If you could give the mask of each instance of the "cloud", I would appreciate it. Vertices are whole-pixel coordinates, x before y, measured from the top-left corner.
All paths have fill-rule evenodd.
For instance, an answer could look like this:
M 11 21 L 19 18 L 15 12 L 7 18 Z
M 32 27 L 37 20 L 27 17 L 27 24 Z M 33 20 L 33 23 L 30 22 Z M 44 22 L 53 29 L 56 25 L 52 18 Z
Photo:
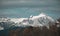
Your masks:
M 47 2 L 45 1 L 39 1 L 27 0 L 29 1 L 25 0 L 21 0 L 17 1 L 4 1 L 3 0 L 2 5 L 12 5 L 13 4 L 18 5 L 16 4 L 20 5 L 23 4 L 21 5 L 26 4 L 28 4 L 26 5 L 33 3 L 31 4 L 36 4 L 34 5 L 39 4 L 43 4 Z
M 8 7 L 52 7 L 50 6 L 55 7 L 57 6 L 58 8 L 60 5 L 59 6 L 60 3 L 60 2 L 59 2 L 56 0 L 3 0 L 2 3 L 1 7 L 3 8 Z

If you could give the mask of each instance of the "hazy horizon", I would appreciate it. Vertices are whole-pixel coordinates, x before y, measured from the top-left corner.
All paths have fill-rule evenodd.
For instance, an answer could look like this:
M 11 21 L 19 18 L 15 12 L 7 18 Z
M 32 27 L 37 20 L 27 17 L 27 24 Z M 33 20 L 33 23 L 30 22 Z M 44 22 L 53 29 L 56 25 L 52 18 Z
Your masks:
M 60 1 L 58 0 L 2 0 L 2 2 L 0 2 L 1 3 L 0 6 L 0 17 L 29 17 L 31 15 L 36 16 L 34 15 L 38 15 L 42 12 L 45 13 L 49 16 L 53 17 L 55 19 L 60 17 Z

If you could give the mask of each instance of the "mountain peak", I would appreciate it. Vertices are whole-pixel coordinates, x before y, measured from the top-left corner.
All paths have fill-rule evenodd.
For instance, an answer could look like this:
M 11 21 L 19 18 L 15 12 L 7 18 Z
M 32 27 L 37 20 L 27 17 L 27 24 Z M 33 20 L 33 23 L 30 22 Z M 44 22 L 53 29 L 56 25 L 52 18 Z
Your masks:
M 38 15 L 40 16 L 46 16 L 46 14 L 45 13 L 41 13 L 41 14 Z

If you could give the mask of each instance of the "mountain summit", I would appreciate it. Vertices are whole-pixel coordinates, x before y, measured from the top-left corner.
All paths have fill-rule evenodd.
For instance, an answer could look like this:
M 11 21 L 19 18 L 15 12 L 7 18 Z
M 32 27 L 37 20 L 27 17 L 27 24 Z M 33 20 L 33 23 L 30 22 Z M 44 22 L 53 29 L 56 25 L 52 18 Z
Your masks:
M 32 22 L 33 26 L 45 26 L 54 25 L 55 21 L 53 18 L 43 13 L 42 13 L 37 16 L 33 16 L 30 18 L 28 19 L 31 20 L 33 21 L 33 24 Z

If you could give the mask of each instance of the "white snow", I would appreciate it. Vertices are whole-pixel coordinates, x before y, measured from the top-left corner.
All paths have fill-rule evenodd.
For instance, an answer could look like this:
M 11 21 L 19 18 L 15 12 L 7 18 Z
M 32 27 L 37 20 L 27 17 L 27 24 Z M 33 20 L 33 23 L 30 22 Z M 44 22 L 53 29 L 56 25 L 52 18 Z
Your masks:
M 0 30 L 4 30 L 4 28 L 0 26 Z
M 28 26 L 32 26 L 36 27 L 45 26 L 48 28 L 48 27 L 50 24 L 48 23 L 51 23 L 51 25 L 54 25 L 55 21 L 54 19 L 49 16 L 45 15 L 47 14 L 42 13 L 36 16 L 32 16 L 31 14 L 30 18 L 0 18 L 0 22 L 3 22 L 1 21 L 6 22 L 4 21 L 8 22 L 6 21 L 11 21 L 15 23 L 15 26 L 23 26 L 21 25 Z M 32 22 L 31 23 L 31 21 L 32 21 Z M 13 23 L 13 25 L 14 25 L 14 24 Z

